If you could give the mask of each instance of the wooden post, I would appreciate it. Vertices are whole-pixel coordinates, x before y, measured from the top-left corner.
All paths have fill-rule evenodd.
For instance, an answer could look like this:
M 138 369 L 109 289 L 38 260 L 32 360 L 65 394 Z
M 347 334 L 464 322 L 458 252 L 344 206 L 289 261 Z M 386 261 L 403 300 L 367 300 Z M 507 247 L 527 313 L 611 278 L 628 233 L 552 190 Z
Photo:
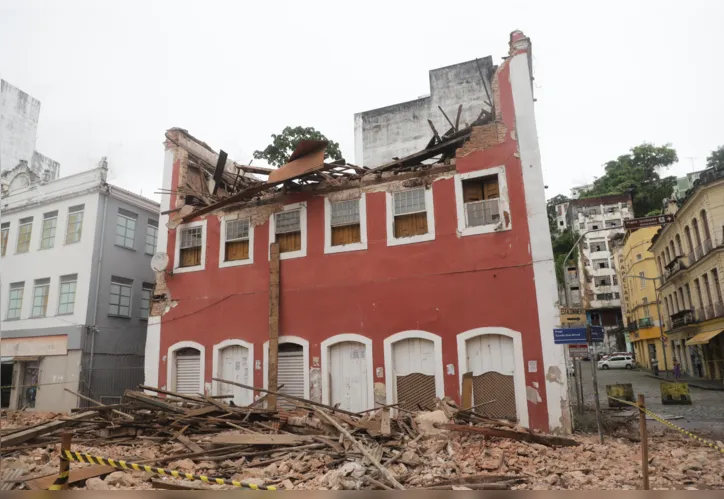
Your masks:
M 462 409 L 469 409 L 472 407 L 473 397 L 473 376 L 471 371 L 467 373 L 463 374 L 462 381 Z
M 65 482 L 61 486 L 61 490 L 67 490 L 68 488 L 70 465 L 70 461 L 64 458 L 64 451 L 70 451 L 71 447 L 72 433 L 68 432 L 64 432 L 61 436 L 61 443 L 60 450 L 61 456 L 59 470 L 59 475 L 62 477 L 66 473 L 68 474 L 65 479 Z
M 268 387 L 272 390 L 277 390 L 278 378 L 278 346 L 279 324 L 280 270 L 280 257 L 279 243 L 275 242 L 270 245 L 270 273 L 269 296 L 269 337 L 268 374 Z M 277 407 L 277 396 L 274 394 L 269 394 L 267 398 L 267 407 L 275 411 Z
M 645 406 L 644 394 L 638 394 L 639 417 L 640 425 L 641 453 L 643 482 L 643 490 L 649 490 L 649 480 L 648 457 L 648 438 L 646 424 L 646 415 L 643 409 Z
M 586 324 L 587 343 L 592 349 L 591 361 L 592 371 L 592 378 L 595 402 L 596 420 L 600 443 L 603 445 L 604 441 L 601 416 L 601 412 L 597 376 L 597 360 L 595 344 L 592 340 L 592 333 L 591 324 Z

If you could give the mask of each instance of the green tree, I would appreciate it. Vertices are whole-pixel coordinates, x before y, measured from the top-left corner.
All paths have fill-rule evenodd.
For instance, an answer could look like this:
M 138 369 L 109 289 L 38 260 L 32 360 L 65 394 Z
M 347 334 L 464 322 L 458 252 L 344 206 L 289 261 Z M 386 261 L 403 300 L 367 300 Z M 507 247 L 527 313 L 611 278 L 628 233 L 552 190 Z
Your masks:
M 330 158 L 337 160 L 342 158 L 338 143 L 327 139 L 322 133 L 311 127 L 306 128 L 299 126 L 293 128 L 288 126 L 279 134 L 272 134 L 272 143 L 263 150 L 256 150 L 253 154 L 254 159 L 265 159 L 271 166 L 279 167 L 287 163 L 290 157 L 297 145 L 301 140 L 324 140 L 329 142 L 325 153 L 325 159 Z
M 668 144 L 658 147 L 652 144 L 644 143 L 631 149 L 629 154 L 625 154 L 605 164 L 605 174 L 594 182 L 593 188 L 585 194 L 585 197 L 593 197 L 610 194 L 621 194 L 631 191 L 635 216 L 660 213 L 663 205 L 663 200 L 670 197 L 674 186 L 676 182 L 676 178 L 672 176 L 661 178 L 657 170 L 671 165 L 679 160 L 676 151 Z
M 707 168 L 711 168 L 719 170 L 724 170 L 724 146 L 720 146 L 709 155 L 707 159 Z

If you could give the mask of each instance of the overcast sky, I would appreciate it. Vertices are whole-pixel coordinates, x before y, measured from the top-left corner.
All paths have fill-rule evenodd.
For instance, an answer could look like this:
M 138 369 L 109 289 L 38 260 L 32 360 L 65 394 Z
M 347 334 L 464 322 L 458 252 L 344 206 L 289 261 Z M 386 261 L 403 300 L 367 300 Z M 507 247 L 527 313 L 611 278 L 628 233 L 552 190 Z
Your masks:
M 109 156 L 112 183 L 150 197 L 161 186 L 164 130 L 181 126 L 216 149 L 223 148 L 237 161 L 248 162 L 255 149 L 262 149 L 287 125 L 312 126 L 339 143 L 347 160 L 354 161 L 353 113 L 412 99 L 429 92 L 427 70 L 490 55 L 497 65 L 506 53 L 509 32 L 521 28 L 533 42 L 537 121 L 548 197 L 593 180 L 603 172 L 602 164 L 644 141 L 674 144 L 680 159 L 673 175 L 703 168 L 709 151 L 724 143 L 724 112 L 721 22 L 724 17 L 724 1 L 614 1 L 603 3 L 539 1 L 368 1 L 362 2 L 186 1 L 0 0 L 0 77 L 42 101 L 37 150 L 61 163 L 61 176 L 92 168 L 102 155 Z

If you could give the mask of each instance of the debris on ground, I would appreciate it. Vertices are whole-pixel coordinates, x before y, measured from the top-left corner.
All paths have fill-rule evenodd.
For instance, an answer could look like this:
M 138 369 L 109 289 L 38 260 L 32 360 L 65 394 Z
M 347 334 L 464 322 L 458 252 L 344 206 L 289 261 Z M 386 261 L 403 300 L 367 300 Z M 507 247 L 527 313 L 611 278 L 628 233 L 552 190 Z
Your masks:
M 459 409 L 451 399 L 438 399 L 434 410 L 414 412 L 392 405 L 357 414 L 314 402 L 276 395 L 285 402 L 279 410 L 266 409 L 259 401 L 243 408 L 224 401 L 228 398 L 180 394 L 142 385 L 138 391 L 127 391 L 120 404 L 104 405 L 79 395 L 93 405 L 72 411 L 71 415 L 3 410 L 1 417 L 2 490 L 18 489 L 43 490 L 51 485 L 58 474 L 60 437 L 65 432 L 72 433 L 72 450 L 192 474 L 224 478 L 256 485 L 298 490 L 423 489 L 435 490 L 634 489 L 641 488 L 640 447 L 632 437 L 610 437 L 601 445 L 595 435 L 568 437 L 539 434 L 507 421 L 491 419 L 476 413 L 476 409 Z M 652 489 L 721 489 L 724 485 L 724 455 L 698 442 L 670 432 L 649 436 L 649 468 Z M 123 471 L 99 464 L 72 462 L 68 488 L 95 490 L 223 490 L 235 487 L 185 480 L 139 471 Z

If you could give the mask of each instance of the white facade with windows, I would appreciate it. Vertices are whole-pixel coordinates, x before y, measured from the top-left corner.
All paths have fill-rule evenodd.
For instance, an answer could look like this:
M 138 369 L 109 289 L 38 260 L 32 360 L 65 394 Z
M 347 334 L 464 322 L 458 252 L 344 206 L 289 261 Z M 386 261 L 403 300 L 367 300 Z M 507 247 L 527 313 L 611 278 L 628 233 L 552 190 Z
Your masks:
M 0 317 L 3 339 L 0 348 L 4 364 L 13 363 L 13 381 L 24 380 L 11 394 L 11 409 L 21 402 L 36 410 L 66 411 L 77 406 L 78 399 L 64 390 L 83 391 L 81 366 L 87 353 L 86 338 L 95 333 L 95 355 L 101 355 L 107 350 L 120 350 L 106 345 L 104 337 L 126 337 L 126 343 L 136 342 L 136 331 L 129 334 L 111 328 L 105 321 L 108 316 L 128 318 L 142 316 L 143 300 L 133 299 L 128 286 L 140 295 L 143 282 L 135 277 L 140 264 L 151 282 L 153 274 L 148 262 L 138 262 L 133 252 L 140 253 L 136 247 L 145 242 L 146 219 L 152 217 L 157 229 L 158 205 L 106 183 L 107 165 L 103 161 L 99 168 L 49 182 L 43 182 L 28 169 L 20 168 L 2 174 L 4 184 L 10 187 L 2 192 L 2 236 L 0 296 Z M 129 254 L 128 259 L 120 258 L 110 252 L 104 241 L 113 236 L 121 243 L 119 251 Z M 24 386 L 49 380 L 53 383 L 36 391 L 31 401 L 23 390 Z M 123 241 L 119 241 L 121 213 L 124 217 Z M 31 182 L 12 182 L 19 175 L 27 176 Z M 117 274 L 123 282 L 110 284 L 111 274 Z M 134 209 L 133 213 L 116 209 L 118 204 Z M 118 219 L 111 212 L 111 204 L 119 213 Z M 98 359 L 96 365 L 110 367 Z M 146 308 L 151 306 L 149 293 Z

